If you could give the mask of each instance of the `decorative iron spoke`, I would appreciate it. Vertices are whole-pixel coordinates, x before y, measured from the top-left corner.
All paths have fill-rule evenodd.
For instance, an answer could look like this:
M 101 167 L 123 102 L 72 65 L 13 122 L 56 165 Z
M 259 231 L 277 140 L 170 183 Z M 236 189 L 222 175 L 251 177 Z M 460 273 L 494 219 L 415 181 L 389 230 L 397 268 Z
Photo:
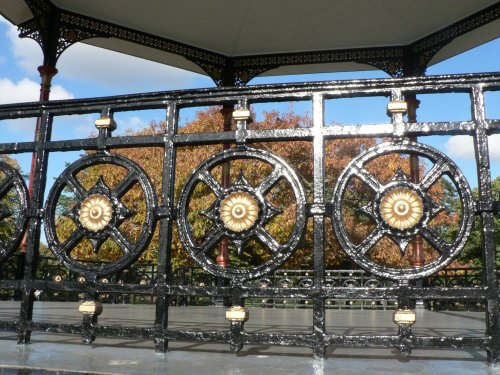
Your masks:
M 65 181 L 72 191 L 76 194 L 78 198 L 82 198 L 86 191 L 84 188 L 71 172 L 65 175 Z
M 223 230 L 222 226 L 218 225 L 213 228 L 209 233 L 205 239 L 202 244 L 198 249 L 198 253 L 205 253 L 211 249 L 216 245 L 223 235 Z
M 379 181 L 369 172 L 365 169 L 365 168 L 354 165 L 352 166 L 353 170 L 353 174 L 358 177 L 371 188 L 376 192 L 380 191 L 381 187 L 381 185 Z
M 449 167 L 445 160 L 440 159 L 437 163 L 436 162 L 428 173 L 424 177 L 420 183 L 420 188 L 424 191 L 428 190 L 442 175 L 448 171 L 449 171 Z
M 113 227 L 110 233 L 110 234 L 113 239 L 120 247 L 124 252 L 126 255 L 130 254 L 133 250 L 133 246 L 123 235 L 119 230 L 118 228 L 114 227 Z
M 262 195 L 264 195 L 275 186 L 278 181 L 283 177 L 283 170 L 280 166 L 276 166 L 273 170 L 262 182 L 257 189 Z
M 383 232 L 380 227 L 376 227 L 359 245 L 355 246 L 356 251 L 362 255 L 365 255 L 382 237 L 384 233 Z
M 440 252 L 442 256 L 447 257 L 449 256 L 450 252 L 450 245 L 447 243 L 440 237 L 431 229 L 427 227 L 423 228 L 421 232 L 421 236 L 426 240 L 439 252 Z
M 14 214 L 10 211 L 6 210 L 0 210 L 0 221 L 4 220 L 4 219 L 13 215 Z
M 126 177 L 114 190 L 115 195 L 119 198 L 123 197 L 131 188 L 136 182 L 138 177 L 136 173 L 132 170 Z
M 61 254 L 65 253 L 67 254 L 77 246 L 83 238 L 84 236 L 83 232 L 80 230 L 75 230 L 64 242 L 64 243 L 58 246 L 54 249 L 57 253 Z
M 2 181 L 1 185 L 0 186 L 0 199 L 4 197 L 12 187 L 14 184 L 14 177 L 10 175 L 9 176 L 9 177 Z
M 259 225 L 259 226 L 256 227 L 256 231 L 255 233 L 259 240 L 273 252 L 271 253 L 277 253 L 280 249 L 281 247 L 274 237 L 271 236 L 263 227 Z
M 209 186 L 212 191 L 214 192 L 217 197 L 220 197 L 223 193 L 223 189 L 221 185 L 214 178 L 211 173 L 210 173 L 205 169 L 200 171 L 199 175 L 199 179 Z

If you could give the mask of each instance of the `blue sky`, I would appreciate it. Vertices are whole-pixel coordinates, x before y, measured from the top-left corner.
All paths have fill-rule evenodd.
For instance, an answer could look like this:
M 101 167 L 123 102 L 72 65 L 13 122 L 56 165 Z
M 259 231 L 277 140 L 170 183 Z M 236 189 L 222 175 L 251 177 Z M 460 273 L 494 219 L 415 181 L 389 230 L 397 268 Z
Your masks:
M 54 77 L 51 99 L 62 99 L 92 97 L 189 88 L 214 87 L 213 82 L 208 77 L 125 55 L 78 43 L 66 50 L 59 59 L 58 66 L 59 73 Z M 38 100 L 40 77 L 36 69 L 42 63 L 42 54 L 38 45 L 32 40 L 18 38 L 17 28 L 0 18 L 0 104 Z M 427 74 L 440 74 L 486 72 L 500 72 L 500 38 L 428 69 Z M 385 113 L 386 98 L 375 98 L 370 100 L 362 99 L 358 102 L 337 101 L 327 104 L 326 121 L 350 124 L 383 122 L 387 120 Z M 436 96 L 420 96 L 421 103 L 417 119 L 424 121 L 445 121 L 466 120 L 470 118 L 470 110 L 467 96 L 454 94 L 445 96 L 438 100 Z M 461 167 L 472 186 L 477 185 L 471 140 L 466 136 L 454 137 L 431 137 L 420 140 L 434 146 L 445 152 Z M 53 139 L 65 139 L 86 137 L 95 130 L 93 123 L 96 116 L 85 115 L 60 118 L 55 122 Z M 319 80 L 388 77 L 385 73 L 378 71 L 256 78 L 250 84 Z M 3 121 L 1 142 L 32 141 L 35 119 L 13 121 Z M 130 113 L 117 115 L 118 128 L 120 133 L 127 129 L 139 129 L 152 120 L 163 120 L 164 111 L 149 111 L 144 113 Z M 500 176 L 500 135 L 495 135 L 490 141 L 492 177 Z M 500 119 L 500 92 L 486 97 L 487 117 Z M 58 175 L 64 168 L 64 161 L 72 161 L 78 157 L 78 153 L 67 153 L 64 158 L 58 157 L 51 160 L 51 174 Z M 29 169 L 30 154 L 17 156 L 25 172 Z M 303 106 L 299 103 L 292 108 L 297 111 L 310 112 L 309 104 Z M 181 114 L 186 121 L 193 116 L 193 112 Z M 356 110 L 362 105 L 363 111 Z M 286 110 L 283 105 L 278 109 Z M 258 109 L 270 109 L 266 106 Z

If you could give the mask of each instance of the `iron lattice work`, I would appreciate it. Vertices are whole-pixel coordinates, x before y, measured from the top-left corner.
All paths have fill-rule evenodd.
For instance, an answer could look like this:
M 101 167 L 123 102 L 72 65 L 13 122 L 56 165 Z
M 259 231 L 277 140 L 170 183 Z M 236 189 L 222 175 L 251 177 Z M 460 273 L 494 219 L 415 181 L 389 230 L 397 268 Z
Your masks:
M 500 121 L 485 118 L 484 92 L 500 90 L 500 76 L 483 74 L 387 80 L 369 80 L 169 92 L 83 100 L 6 105 L 0 107 L 0 119 L 40 117 L 40 133 L 34 142 L 0 143 L 1 154 L 36 153 L 33 194 L 19 217 L 27 217 L 27 245 L 23 275 L 14 279 L 0 280 L 0 289 L 19 291 L 22 297 L 19 319 L 2 323 L 3 328 L 18 331 L 18 343 L 29 343 L 31 331 L 81 332 L 84 343 L 101 336 L 119 336 L 152 338 L 159 353 L 167 350 L 169 340 L 206 341 L 228 343 L 234 352 L 248 344 L 298 345 L 312 348 L 316 357 L 324 357 L 327 346 L 395 346 L 405 355 L 415 348 L 431 347 L 482 348 L 488 351 L 490 362 L 497 363 L 500 345 L 499 304 L 493 219 L 498 206 L 492 196 L 487 135 L 500 133 Z M 326 330 L 325 315 L 328 300 L 397 301 L 400 308 L 409 308 L 414 300 L 483 301 L 486 305 L 485 335 L 477 337 L 412 335 L 411 325 L 402 324 L 394 335 L 338 335 Z M 246 299 L 290 299 L 311 301 L 313 322 L 310 333 L 296 334 L 285 332 L 257 333 L 244 331 L 244 319 L 232 320 L 227 330 L 214 331 L 170 329 L 168 315 L 170 303 L 174 298 L 204 296 L 230 299 L 233 305 L 244 306 Z M 392 111 L 386 124 L 348 126 L 327 126 L 324 119 L 325 101 L 343 98 L 382 96 L 399 108 L 405 96 L 452 92 L 467 93 L 471 101 L 471 121 L 405 123 L 401 110 Z M 156 297 L 155 321 L 147 328 L 98 325 L 96 312 L 84 316 L 82 325 L 39 322 L 32 318 L 35 289 L 84 293 L 90 301 L 100 294 L 130 294 Z M 423 287 L 412 282 L 426 276 L 433 277 L 458 254 L 469 234 L 473 214 L 482 222 L 484 273 L 482 282 L 474 286 L 441 287 L 434 284 Z M 258 130 L 248 126 L 248 107 L 256 102 L 290 101 L 312 101 L 312 127 Z M 474 141 L 477 166 L 479 199 L 474 203 L 467 182 L 452 160 L 433 148 L 405 138 L 458 134 L 472 135 Z M 402 249 L 416 234 L 421 236 L 436 250 L 436 259 L 421 269 L 386 267 L 373 263 L 369 256 L 372 246 L 382 233 Z M 329 238 L 330 217 L 343 248 L 354 261 L 378 275 L 391 279 L 391 283 L 340 285 L 333 283 L 325 268 L 325 248 Z M 237 106 L 236 127 L 230 131 L 185 134 L 179 131 L 178 115 L 181 108 L 222 104 Z M 432 186 L 440 176 L 446 176 L 460 197 L 462 215 L 455 240 L 446 242 L 427 227 L 441 209 L 431 193 Z M 312 257 L 314 269 L 307 281 L 290 287 L 265 282 L 295 250 L 308 221 L 312 223 L 312 244 L 308 251 Z M 333 139 L 390 138 L 390 142 L 374 146 L 357 156 L 342 173 L 336 186 L 326 186 L 325 161 L 335 155 L 325 153 L 325 144 Z M 165 109 L 166 127 L 161 135 L 113 136 L 112 113 L 154 108 Z M 181 231 L 181 238 L 190 256 L 215 277 L 224 278 L 229 282 L 212 285 L 188 285 L 176 283 L 171 262 L 174 225 Z M 432 166 L 419 182 L 411 182 L 399 171 L 383 182 L 368 166 L 389 153 L 412 155 L 428 160 Z M 311 145 L 312 183 L 307 193 L 292 164 L 273 153 L 257 149 L 257 143 L 302 141 Z M 89 113 L 106 115 L 98 118 L 99 134 L 95 138 L 51 140 L 53 117 Z M 257 243 L 267 255 L 266 261 L 254 268 L 227 267 L 216 262 L 209 255 L 224 238 L 234 244 L 237 257 L 249 240 Z M 175 185 L 178 148 L 223 143 L 230 148 L 200 162 L 176 199 Z M 158 259 L 154 281 L 136 283 L 117 280 L 116 274 L 132 266 L 147 244 L 155 228 L 159 234 Z M 360 196 L 360 212 L 368 218 L 375 230 L 359 243 L 352 239 L 345 225 L 345 201 L 352 192 L 349 181 L 354 179 L 365 188 Z M 161 186 L 156 192 L 144 171 L 133 162 L 119 155 L 118 148 L 160 147 L 163 151 Z M 66 268 L 84 277 L 48 281 L 35 274 L 43 224 L 51 250 Z M 265 227 L 287 207 L 276 207 L 270 191 L 286 191 L 293 207 L 294 228 L 289 231 L 287 240 L 279 242 Z M 89 155 L 68 166 L 54 184 L 46 201 L 48 154 L 66 151 L 89 151 Z M 118 246 L 120 256 L 107 263 L 83 265 L 73 251 L 84 237 L 93 253 L 100 253 L 110 237 Z M 194 234 L 190 201 L 203 190 L 213 199 L 197 214 L 212 228 L 200 234 Z M 99 178 L 86 184 L 76 182 L 86 170 L 104 168 L 105 163 L 119 168 L 114 185 Z M 58 237 L 56 216 L 58 212 L 76 228 L 67 239 Z M 219 181 L 221 169 L 227 162 L 242 170 L 235 179 L 226 183 Z M 265 164 L 268 172 L 258 183 L 243 168 L 254 163 Z M 23 199 L 25 188 L 8 167 L 6 186 L 16 186 L 12 191 Z M 134 190 L 134 202 L 143 204 L 142 211 L 124 206 L 122 199 Z M 70 193 L 75 201 L 71 210 L 58 211 L 58 202 Z M 120 232 L 121 224 L 135 216 L 143 218 L 130 224 L 130 233 Z M 331 201 L 325 197 L 327 189 L 336 189 Z M 15 238 L 21 237 L 23 225 L 18 225 Z
M 265 72 L 283 66 L 351 62 L 369 65 L 384 71 L 393 77 L 420 75 L 424 74 L 429 63 L 436 53 L 456 38 L 461 36 L 497 20 L 500 16 L 500 5 L 497 3 L 465 18 L 443 29 L 422 38 L 408 45 L 320 51 L 296 52 L 277 54 L 239 56 L 235 57 L 227 56 L 172 40 L 61 9 L 48 0 L 25 0 L 35 17 L 19 25 L 20 36 L 32 38 L 39 43 L 43 50 L 46 63 L 54 66 L 61 53 L 72 44 L 92 38 L 115 38 L 181 56 L 197 65 L 211 77 L 218 86 L 244 85 L 252 79 Z

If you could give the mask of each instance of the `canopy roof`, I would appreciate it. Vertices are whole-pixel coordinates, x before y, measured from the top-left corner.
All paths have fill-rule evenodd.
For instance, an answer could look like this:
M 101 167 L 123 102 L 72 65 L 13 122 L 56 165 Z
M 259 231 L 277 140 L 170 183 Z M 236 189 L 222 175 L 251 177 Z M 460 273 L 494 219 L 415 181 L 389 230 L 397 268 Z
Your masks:
M 33 37 L 41 44 L 48 64 L 54 64 L 61 52 L 71 44 L 79 41 L 208 75 L 221 84 L 244 83 L 258 74 L 285 74 L 380 68 L 394 76 L 424 73 L 426 67 L 500 36 L 500 2 L 488 0 L 335 0 L 237 0 L 213 0 L 209 1 L 187 0 L 84 0 L 3 0 L 0 4 L 0 13 L 20 28 L 21 36 Z M 50 41 L 56 36 L 57 48 Z

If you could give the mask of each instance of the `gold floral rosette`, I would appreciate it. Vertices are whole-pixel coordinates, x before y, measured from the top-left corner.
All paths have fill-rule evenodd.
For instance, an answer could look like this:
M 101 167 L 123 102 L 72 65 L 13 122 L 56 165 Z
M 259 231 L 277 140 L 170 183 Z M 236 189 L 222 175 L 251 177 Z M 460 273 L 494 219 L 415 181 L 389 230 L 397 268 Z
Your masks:
M 219 211 L 221 220 L 223 221 L 225 227 L 230 230 L 236 232 L 242 232 L 252 227 L 255 223 L 259 214 L 259 207 L 254 197 L 248 193 L 240 191 L 232 193 L 225 198 L 221 203 Z
M 112 219 L 113 211 L 112 205 L 110 201 L 106 196 L 99 194 L 93 194 L 84 199 L 81 205 L 79 213 L 79 221 L 84 227 L 91 231 L 96 232 L 106 227 Z
M 398 188 L 390 191 L 382 197 L 379 208 L 383 220 L 391 227 L 401 230 L 405 230 L 413 227 L 418 224 L 423 215 L 423 204 L 422 200 L 416 192 L 407 188 Z

